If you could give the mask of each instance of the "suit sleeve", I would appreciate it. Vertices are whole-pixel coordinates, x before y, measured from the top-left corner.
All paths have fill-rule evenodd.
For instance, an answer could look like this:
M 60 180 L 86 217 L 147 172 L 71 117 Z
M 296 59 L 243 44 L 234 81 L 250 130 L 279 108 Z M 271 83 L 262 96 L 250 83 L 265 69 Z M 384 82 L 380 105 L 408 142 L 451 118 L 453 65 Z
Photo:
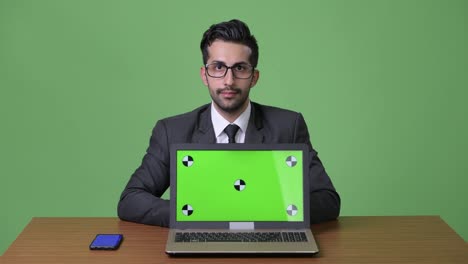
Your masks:
M 302 114 L 298 114 L 295 125 L 294 140 L 295 143 L 305 143 L 309 149 L 309 172 L 310 194 L 310 219 L 312 224 L 335 219 L 339 216 L 340 208 L 340 198 L 334 187 L 319 158 L 317 153 L 313 148 L 311 144 L 308 130 Z
M 168 189 L 170 181 L 169 172 L 169 147 L 166 128 L 163 121 L 158 121 L 153 130 L 148 149 L 139 168 L 134 172 L 121 195 L 118 205 L 118 215 L 120 219 L 145 224 L 162 226 L 166 227 L 169 226 L 169 200 L 165 200 L 160 198 L 164 192 Z

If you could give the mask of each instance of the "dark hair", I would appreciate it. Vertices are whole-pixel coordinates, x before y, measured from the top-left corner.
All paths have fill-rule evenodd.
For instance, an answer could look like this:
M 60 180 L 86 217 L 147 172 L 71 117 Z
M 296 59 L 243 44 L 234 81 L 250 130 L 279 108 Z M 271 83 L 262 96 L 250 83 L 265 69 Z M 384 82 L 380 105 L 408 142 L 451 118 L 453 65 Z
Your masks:
M 253 67 L 257 67 L 259 53 L 258 52 L 258 46 L 255 37 L 251 34 L 249 28 L 244 22 L 234 19 L 227 22 L 222 22 L 217 24 L 213 24 L 204 34 L 200 46 L 203 57 L 203 63 L 206 64 L 208 59 L 208 47 L 216 40 L 222 40 L 227 42 L 231 42 L 245 45 L 249 47 L 252 52 L 250 56 L 249 61 Z

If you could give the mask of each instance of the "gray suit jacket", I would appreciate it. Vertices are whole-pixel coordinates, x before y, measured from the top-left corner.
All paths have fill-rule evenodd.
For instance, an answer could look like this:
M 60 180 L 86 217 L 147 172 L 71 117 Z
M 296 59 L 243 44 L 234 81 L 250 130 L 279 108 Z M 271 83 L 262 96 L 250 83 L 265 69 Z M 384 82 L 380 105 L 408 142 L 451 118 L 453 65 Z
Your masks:
M 211 106 L 207 104 L 188 113 L 160 120 L 156 124 L 153 130 L 149 146 L 140 166 L 131 177 L 120 198 L 118 206 L 118 216 L 123 220 L 154 225 L 169 226 L 169 201 L 160 198 L 170 185 L 169 153 L 170 145 L 174 143 L 217 143 L 211 119 Z M 308 130 L 302 115 L 299 113 L 274 107 L 260 105 L 252 102 L 252 110 L 245 138 L 245 143 L 304 143 L 309 146 L 310 190 L 311 223 L 316 223 L 337 218 L 340 210 L 340 198 L 310 142 Z

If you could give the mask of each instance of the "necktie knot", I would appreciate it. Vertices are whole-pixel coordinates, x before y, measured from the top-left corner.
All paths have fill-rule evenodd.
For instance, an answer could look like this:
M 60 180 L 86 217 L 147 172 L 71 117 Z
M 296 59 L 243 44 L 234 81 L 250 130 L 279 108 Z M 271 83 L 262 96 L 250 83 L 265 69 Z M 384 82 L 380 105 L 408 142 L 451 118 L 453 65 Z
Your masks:
M 239 126 L 235 125 L 236 124 L 231 124 L 225 127 L 224 131 L 227 135 L 229 139 L 229 143 L 236 143 L 235 140 L 235 136 L 239 129 Z

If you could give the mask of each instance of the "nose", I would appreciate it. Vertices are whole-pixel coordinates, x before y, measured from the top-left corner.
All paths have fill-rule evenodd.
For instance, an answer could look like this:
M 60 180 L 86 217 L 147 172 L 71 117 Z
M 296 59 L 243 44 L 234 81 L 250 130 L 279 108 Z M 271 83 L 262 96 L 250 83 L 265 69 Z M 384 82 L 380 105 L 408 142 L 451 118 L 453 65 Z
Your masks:
M 224 78 L 224 82 L 225 86 L 232 86 L 232 85 L 234 81 L 234 77 L 232 71 L 232 69 L 228 69 Z

